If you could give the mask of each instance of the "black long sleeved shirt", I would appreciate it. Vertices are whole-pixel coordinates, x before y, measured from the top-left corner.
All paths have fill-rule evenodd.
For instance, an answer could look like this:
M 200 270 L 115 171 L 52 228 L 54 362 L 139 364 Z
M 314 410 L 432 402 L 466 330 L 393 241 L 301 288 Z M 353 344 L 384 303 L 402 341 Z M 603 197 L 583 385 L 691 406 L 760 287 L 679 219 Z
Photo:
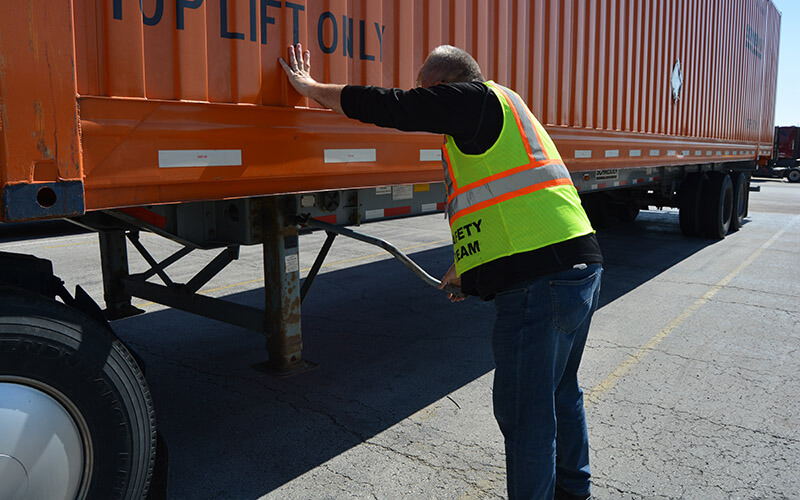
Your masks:
M 503 109 L 488 86 L 479 82 L 439 84 L 428 88 L 416 88 L 409 91 L 368 86 L 344 86 L 341 97 L 341 106 L 348 117 L 364 122 L 405 131 L 421 131 L 451 135 L 460 150 L 467 154 L 482 154 L 498 140 L 503 124 Z M 602 263 L 602 256 L 595 234 L 589 234 L 542 248 L 497 259 L 462 273 L 462 289 L 466 294 L 477 295 L 488 301 L 497 293 L 512 288 L 517 284 L 531 279 L 571 268 L 578 264 Z

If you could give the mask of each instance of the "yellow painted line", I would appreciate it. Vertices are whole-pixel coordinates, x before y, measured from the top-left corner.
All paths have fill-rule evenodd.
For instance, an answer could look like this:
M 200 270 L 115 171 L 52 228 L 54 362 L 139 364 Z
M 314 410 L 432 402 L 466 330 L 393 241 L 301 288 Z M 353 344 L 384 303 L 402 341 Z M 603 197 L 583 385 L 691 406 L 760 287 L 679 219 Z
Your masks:
M 331 262 L 323 265 L 320 267 L 329 267 L 344 264 L 380 257 L 386 255 L 391 255 L 385 251 L 381 252 L 354 258 Z M 264 281 L 264 277 L 260 278 L 212 288 L 203 290 L 197 293 L 206 294 L 227 289 L 234 288 Z M 435 245 L 452 241 L 448 238 L 431 242 L 419 244 L 402 248 L 401 251 L 406 252 L 410 250 L 427 246 Z M 138 307 L 143 307 L 156 304 L 152 302 L 146 302 L 139 304 L 134 304 Z M 299 270 L 301 273 L 309 271 L 311 267 Z
M 39 240 L 28 239 L 30 240 L 24 240 L 0 244 L 0 248 L 7 250 L 20 249 L 27 247 L 34 247 L 38 249 L 50 249 L 74 246 L 80 245 L 91 244 L 95 242 L 95 240 L 77 242 L 67 243 L 62 243 L 38 247 Z M 31 250 L 22 250 L 26 252 Z
M 200 294 L 205 294 L 227 289 L 243 286 L 254 283 L 263 282 L 264 277 L 255 279 L 236 283 L 203 290 L 199 291 Z
M 95 241 L 83 241 L 85 242 L 66 243 L 62 244 L 52 245 L 41 247 L 44 249 L 48 249 L 59 248 L 75 246 L 95 243 Z
M 786 227 L 778 232 L 738 266 L 674 319 L 662 330 L 621 363 L 602 381 L 587 391 L 585 398 L 586 405 L 594 404 L 650 352 L 662 342 L 681 324 L 692 314 L 706 303 L 744 269 L 748 266 L 779 238 L 797 221 L 800 220 L 800 216 L 793 219 Z

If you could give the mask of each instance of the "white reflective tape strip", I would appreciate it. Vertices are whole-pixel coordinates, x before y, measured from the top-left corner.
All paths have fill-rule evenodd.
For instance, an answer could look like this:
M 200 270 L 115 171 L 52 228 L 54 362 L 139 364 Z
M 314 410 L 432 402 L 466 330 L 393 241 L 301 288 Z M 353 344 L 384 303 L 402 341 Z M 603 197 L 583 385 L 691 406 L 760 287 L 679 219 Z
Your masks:
M 422 204 L 421 209 L 422 212 L 432 212 L 437 210 L 437 203 L 428 203 L 426 204 Z
M 655 149 L 651 149 L 649 153 L 651 157 L 652 156 L 659 156 L 660 154 L 660 150 Z
M 382 209 L 376 209 L 374 210 L 367 210 L 365 213 L 365 219 L 371 219 L 380 218 L 384 217 L 384 210 Z
M 632 157 L 640 157 L 641 155 L 641 150 L 637 149 L 632 149 L 631 151 L 630 149 L 629 156 Z
M 242 166 L 242 150 L 236 150 L 159 150 L 158 154 L 159 168 L 205 167 L 218 166 Z
M 590 150 L 575 150 L 575 158 L 591 158 L 592 156 L 592 151 Z
M 324 163 L 347 163 L 368 162 L 372 162 L 376 161 L 376 149 L 324 149 Z
M 605 150 L 605 156 L 606 158 L 617 157 L 619 156 L 619 150 Z
M 421 162 L 428 161 L 442 161 L 442 154 L 441 149 L 420 149 L 420 154 L 419 159 Z

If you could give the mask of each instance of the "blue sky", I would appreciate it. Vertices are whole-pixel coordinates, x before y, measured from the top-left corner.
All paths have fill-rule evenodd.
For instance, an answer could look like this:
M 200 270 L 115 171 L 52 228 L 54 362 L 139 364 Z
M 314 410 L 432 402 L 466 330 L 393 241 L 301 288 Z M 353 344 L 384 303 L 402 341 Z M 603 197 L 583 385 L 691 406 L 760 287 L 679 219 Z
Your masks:
M 775 125 L 781 126 L 790 125 L 800 126 L 800 28 L 800 2 L 796 0 L 772 0 L 781 13 L 781 30 L 777 93 L 777 102 L 775 120 Z

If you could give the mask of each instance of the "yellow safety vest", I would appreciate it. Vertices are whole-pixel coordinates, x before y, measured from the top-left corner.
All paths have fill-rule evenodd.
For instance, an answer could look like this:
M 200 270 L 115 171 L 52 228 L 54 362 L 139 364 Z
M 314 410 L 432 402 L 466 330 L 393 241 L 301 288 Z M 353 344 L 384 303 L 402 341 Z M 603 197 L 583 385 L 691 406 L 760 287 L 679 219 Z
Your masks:
M 460 274 L 477 266 L 505 256 L 533 250 L 594 232 L 587 217 L 568 172 L 552 140 L 521 98 L 514 92 L 493 82 L 485 82 L 502 106 L 504 119 L 501 132 L 496 142 L 484 154 L 472 155 L 462 153 L 451 136 L 446 136 L 443 151 L 443 159 L 448 197 L 447 209 L 454 246 L 456 270 Z

